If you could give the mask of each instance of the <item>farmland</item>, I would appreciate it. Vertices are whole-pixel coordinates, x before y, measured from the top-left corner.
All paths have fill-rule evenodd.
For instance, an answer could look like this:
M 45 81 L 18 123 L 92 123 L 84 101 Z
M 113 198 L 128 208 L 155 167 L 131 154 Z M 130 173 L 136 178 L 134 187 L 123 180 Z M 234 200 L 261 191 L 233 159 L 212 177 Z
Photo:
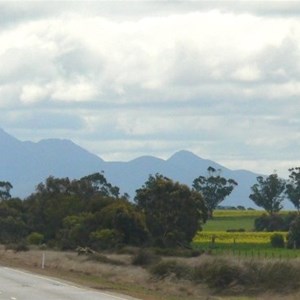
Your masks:
M 282 235 L 286 242 L 287 232 L 253 232 L 255 219 L 263 214 L 263 211 L 258 211 L 252 210 L 248 211 L 232 210 L 218 210 L 214 212 L 213 219 L 208 220 L 206 224 L 203 227 L 203 231 L 198 232 L 193 241 L 194 248 L 208 250 L 214 254 L 225 254 L 243 257 L 283 258 L 292 258 L 299 257 L 300 255 L 298 250 L 271 247 L 270 241 L 272 235 L 276 233 Z M 285 210 L 282 214 L 288 214 Z

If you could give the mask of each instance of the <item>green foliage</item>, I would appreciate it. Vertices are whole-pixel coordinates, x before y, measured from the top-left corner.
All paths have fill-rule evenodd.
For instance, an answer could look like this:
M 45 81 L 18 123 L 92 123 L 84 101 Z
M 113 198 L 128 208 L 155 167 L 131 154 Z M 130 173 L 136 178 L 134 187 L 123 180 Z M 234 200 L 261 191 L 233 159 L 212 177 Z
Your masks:
M 300 248 L 300 216 L 298 216 L 291 224 L 288 235 L 288 243 L 287 243 L 289 248 Z
M 135 200 L 139 209 L 146 215 L 146 224 L 151 236 L 153 245 L 168 247 L 180 244 L 189 244 L 198 230 L 201 229 L 201 225 L 207 220 L 207 209 L 201 194 L 196 191 L 192 190 L 188 187 L 163 176 L 157 173 L 154 177 L 151 175 L 143 187 L 137 190 Z
M 132 204 L 123 199 L 119 199 L 121 200 L 116 201 L 102 209 L 98 216 L 101 221 L 102 227 L 112 229 L 117 231 L 119 236 L 123 236 L 121 242 L 128 245 L 142 245 L 147 241 L 148 237 L 148 232 L 145 221 L 145 217 L 143 213 L 137 210 L 137 208 Z
M 0 181 L 0 201 L 2 200 L 6 200 L 10 198 L 11 198 L 10 191 L 13 187 L 10 182 L 6 181 Z
M 285 246 L 284 238 L 282 234 L 274 233 L 276 234 L 273 234 L 270 238 L 270 242 L 272 247 L 275 248 L 284 248 Z
M 59 239 L 61 248 L 66 250 L 69 249 L 75 249 L 78 245 L 84 246 L 89 245 L 89 235 L 91 231 L 95 229 L 94 225 L 93 227 L 94 215 L 91 213 L 82 213 L 78 215 L 72 215 L 68 216 L 63 219 L 63 227 L 59 232 L 57 238 Z
M 263 214 L 263 215 L 255 219 L 254 226 L 256 231 L 265 231 L 269 232 L 276 231 L 288 231 L 289 225 L 289 223 L 287 223 L 287 219 L 283 216 L 278 214 L 274 214 L 270 215 Z
M 27 236 L 27 242 L 32 245 L 41 245 L 44 240 L 44 235 L 40 233 L 34 232 L 31 233 L 31 234 Z
M 293 168 L 289 169 L 290 172 L 289 179 L 286 185 L 286 194 L 295 207 L 298 211 L 299 213 L 300 207 L 300 167 L 295 167 L 297 168 Z
M 101 229 L 90 233 L 90 238 L 92 247 L 97 250 L 104 249 L 108 249 L 116 247 L 120 242 L 123 239 L 121 238 L 120 233 L 113 229 Z
M 283 208 L 282 203 L 284 199 L 285 180 L 279 178 L 277 174 L 272 174 L 265 178 L 261 176 L 257 176 L 257 183 L 251 187 L 252 192 L 249 197 L 256 205 L 263 208 L 270 214 L 278 212 Z
M 238 184 L 232 179 L 227 179 L 220 176 L 220 170 L 217 170 L 212 167 L 207 168 L 208 176 L 200 176 L 193 181 L 193 187 L 196 191 L 200 192 L 203 196 L 209 211 L 211 218 L 213 212 L 220 203 L 229 195 L 230 195 L 234 188 Z
M 5 243 L 9 243 L 16 242 L 28 235 L 28 228 L 23 220 L 19 218 L 11 217 L 13 216 L 9 216 L 5 218 L 0 218 L 0 242 Z

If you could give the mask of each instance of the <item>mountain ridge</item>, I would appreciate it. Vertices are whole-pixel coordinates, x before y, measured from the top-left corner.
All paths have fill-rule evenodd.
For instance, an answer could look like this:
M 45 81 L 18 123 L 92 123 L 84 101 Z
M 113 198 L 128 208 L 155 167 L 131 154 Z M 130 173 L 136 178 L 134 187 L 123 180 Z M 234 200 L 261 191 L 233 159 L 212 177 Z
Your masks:
M 211 160 L 202 158 L 190 151 L 186 150 L 181 150 L 176 152 L 167 159 L 163 159 L 148 155 L 138 157 L 126 162 L 113 162 L 105 161 L 100 157 L 79 146 L 70 140 L 66 139 L 45 139 L 38 142 L 20 141 L 7 133 L 2 129 L 0 129 L 0 154 L 3 159 L 0 162 L 0 180 L 10 181 L 14 187 L 12 191 L 12 196 L 18 196 L 22 198 L 29 196 L 35 190 L 35 186 L 44 181 L 48 176 L 63 177 L 68 177 L 71 179 L 76 179 L 97 172 L 104 171 L 104 174 L 108 181 L 119 187 L 122 193 L 128 193 L 133 201 L 135 191 L 142 186 L 151 174 L 159 173 L 181 183 L 191 186 L 194 179 L 201 175 L 205 176 L 209 166 L 222 170 L 222 176 L 236 180 L 239 184 L 232 193 L 222 204 L 232 206 L 242 205 L 246 207 L 256 207 L 248 197 L 250 192 L 250 188 L 255 182 L 258 174 L 245 170 L 231 170 Z

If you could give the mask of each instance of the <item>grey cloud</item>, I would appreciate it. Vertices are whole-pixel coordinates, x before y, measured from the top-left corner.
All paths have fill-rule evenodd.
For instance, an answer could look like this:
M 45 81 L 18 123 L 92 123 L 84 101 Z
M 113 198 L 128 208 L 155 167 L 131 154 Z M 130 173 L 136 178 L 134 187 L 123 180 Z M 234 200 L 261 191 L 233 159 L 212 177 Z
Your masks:
M 36 131 L 45 130 L 55 130 L 59 129 L 70 130 L 78 130 L 84 127 L 85 123 L 81 118 L 73 114 L 68 113 L 54 112 L 37 111 L 33 112 L 24 111 L 22 112 L 18 112 L 10 114 L 10 118 L 8 118 L 7 123 L 10 123 L 10 127 L 16 129 L 32 130 Z
M 300 80 L 300 51 L 299 44 L 296 38 L 287 37 L 283 41 L 278 47 L 274 46 L 270 46 L 263 50 L 255 59 L 261 70 L 264 75 L 263 76 L 264 82 L 274 82 L 279 84 L 282 82 L 286 82 L 292 80 Z

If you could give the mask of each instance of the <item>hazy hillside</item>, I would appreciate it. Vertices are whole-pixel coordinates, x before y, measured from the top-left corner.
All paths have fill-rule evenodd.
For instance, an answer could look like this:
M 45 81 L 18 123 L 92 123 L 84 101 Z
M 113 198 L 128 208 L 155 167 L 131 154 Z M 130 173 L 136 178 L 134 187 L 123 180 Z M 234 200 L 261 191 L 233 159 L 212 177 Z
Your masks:
M 29 142 L 22 142 L 10 136 L 2 130 L 0 130 L 0 153 L 1 157 L 0 166 L 0 178 L 11 182 L 14 187 L 11 194 L 22 197 L 29 195 L 34 190 L 35 186 L 49 176 L 77 178 L 98 171 L 102 169 L 103 160 L 97 156 L 92 154 L 68 140 L 50 139 L 52 140 L 43 140 L 37 143 Z
M 168 160 L 164 160 L 149 156 L 144 156 L 128 162 L 116 163 L 106 162 L 104 168 L 106 176 L 109 180 L 120 187 L 132 196 L 137 188 L 135 187 L 140 187 L 147 179 L 150 174 L 160 173 L 168 177 L 191 186 L 194 179 L 201 175 L 207 175 L 206 171 L 209 166 L 222 170 L 222 176 L 229 177 L 235 179 L 239 184 L 231 196 L 221 204 L 228 205 L 243 205 L 247 207 L 254 207 L 253 203 L 248 197 L 250 192 L 250 188 L 255 182 L 258 175 L 251 172 L 242 170 L 234 171 L 228 169 L 223 166 L 212 161 L 203 159 L 188 151 L 180 151 L 171 156 Z
M 68 140 L 53 139 L 43 140 L 37 143 L 31 142 L 23 142 L 11 136 L 4 131 L 0 129 L 0 154 L 2 158 L 0 162 L 0 179 L 9 181 L 14 185 L 13 194 L 15 196 L 26 197 L 32 192 L 37 184 L 49 176 L 77 178 L 96 172 L 104 171 L 107 178 L 111 183 L 120 187 L 122 192 L 127 192 L 133 200 L 136 189 L 142 186 L 150 174 L 160 173 L 175 180 L 186 184 L 191 185 L 194 179 L 200 175 L 206 175 L 206 171 L 209 166 L 222 170 L 222 176 L 229 177 L 235 179 L 239 184 L 231 196 L 221 204 L 228 205 L 243 205 L 247 207 L 254 206 L 252 202 L 248 198 L 250 187 L 255 181 L 257 174 L 248 171 L 242 170 L 233 171 L 210 160 L 203 159 L 188 151 L 179 151 L 166 160 L 150 156 L 146 156 L 140 157 L 128 162 L 105 162 L 99 157 L 89 152 Z

